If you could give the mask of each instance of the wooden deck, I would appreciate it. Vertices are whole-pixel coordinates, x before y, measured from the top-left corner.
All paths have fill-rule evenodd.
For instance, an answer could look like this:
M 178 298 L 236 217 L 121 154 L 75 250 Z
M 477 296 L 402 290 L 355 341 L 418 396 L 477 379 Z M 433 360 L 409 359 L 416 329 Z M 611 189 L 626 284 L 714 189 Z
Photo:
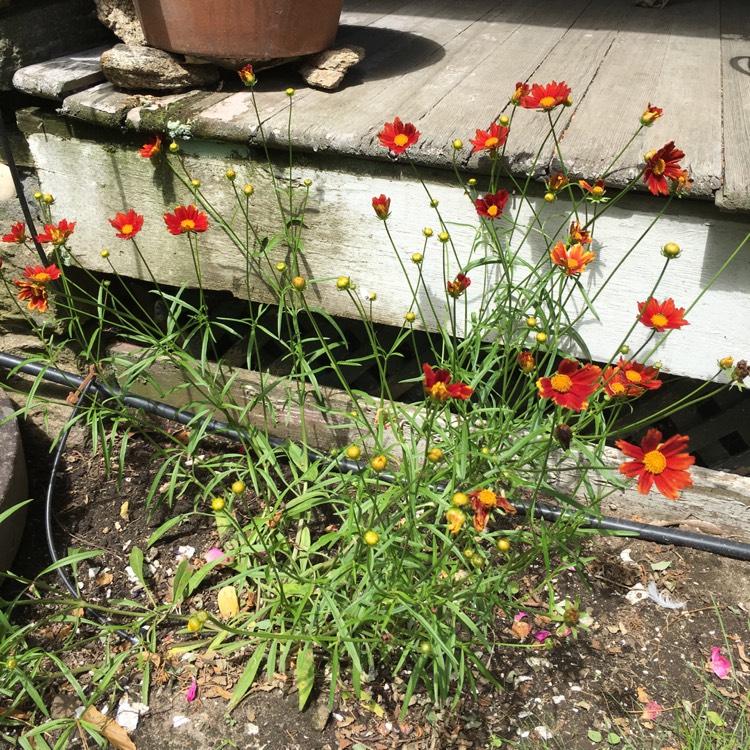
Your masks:
M 421 243 L 421 227 L 435 225 L 436 218 L 411 170 L 389 158 L 376 137 L 383 124 L 396 116 L 416 124 L 423 136 L 410 152 L 439 202 L 459 246 L 471 247 L 459 224 L 467 219 L 466 196 L 450 175 L 453 138 L 465 141 L 463 166 L 480 174 L 488 169 L 488 160 L 469 155 L 468 140 L 510 107 L 508 99 L 518 81 L 566 81 L 572 88 L 573 107 L 562 109 L 558 130 L 569 171 L 590 180 L 599 176 L 630 139 L 648 102 L 664 108 L 664 116 L 628 146 L 609 182 L 621 185 L 639 173 L 645 152 L 675 140 L 695 181 L 690 198 L 672 203 L 654 235 L 619 269 L 617 294 L 609 292 L 598 324 L 585 323 L 593 358 L 608 360 L 613 338 L 633 320 L 635 302 L 658 276 L 658 247 L 671 240 L 686 250 L 660 290 L 679 301 L 695 299 L 750 228 L 750 15 L 746 0 L 672 0 L 664 10 L 637 7 L 625 0 L 346 0 L 338 42 L 363 46 L 368 57 L 348 75 L 342 88 L 331 93 L 304 87 L 293 64 L 260 73 L 255 98 L 271 145 L 309 153 L 301 168 L 313 181 L 305 257 L 317 302 L 333 315 L 356 317 L 354 306 L 327 281 L 343 273 L 379 295 L 373 314 L 378 322 L 401 326 L 409 287 L 384 259 L 392 252 L 372 214 L 371 197 L 382 192 L 393 198 L 392 236 L 407 258 Z M 44 191 L 56 195 L 58 210 L 77 222 L 78 247 L 108 247 L 121 274 L 140 276 L 139 263 L 113 243 L 109 225 L 101 219 L 131 206 L 152 218 L 173 207 L 178 191 L 156 183 L 151 163 L 133 157 L 133 147 L 147 132 L 164 132 L 170 119 L 189 124 L 193 136 L 182 148 L 208 192 L 225 190 L 224 170 L 230 166 L 255 185 L 254 206 L 261 217 L 275 199 L 267 175 L 248 146 L 259 141 L 251 94 L 230 74 L 221 89 L 145 97 L 94 82 L 97 55 L 22 69 L 14 80 L 19 89 L 56 100 L 52 106 L 18 116 Z M 710 377 L 720 356 L 750 357 L 750 265 L 743 254 L 691 312 L 690 338 L 673 336 L 659 355 L 667 371 L 695 377 Z M 617 204 L 597 235 L 597 268 L 586 279 L 590 293 L 649 226 L 664 202 L 645 192 Z M 155 248 L 149 262 L 162 282 L 177 284 L 193 282 L 194 267 L 177 242 L 152 221 L 144 229 L 142 246 Z M 528 171 L 546 133 L 546 114 L 523 110 L 516 112 L 506 154 L 512 170 Z M 216 232 L 202 240 L 208 287 L 243 293 L 246 276 L 237 269 L 236 253 Z M 439 295 L 445 291 L 442 266 L 424 264 L 426 289 Z M 557 168 L 553 148 L 546 145 L 534 171 L 540 179 Z M 539 189 L 531 201 L 554 222 L 565 206 L 545 206 Z M 108 271 L 96 251 L 79 256 L 92 271 Z M 290 134 L 288 86 L 296 87 Z M 517 221 L 531 222 L 528 207 L 518 206 Z M 263 301 L 269 292 L 259 285 L 248 292 Z M 543 251 L 529 242 L 530 255 Z

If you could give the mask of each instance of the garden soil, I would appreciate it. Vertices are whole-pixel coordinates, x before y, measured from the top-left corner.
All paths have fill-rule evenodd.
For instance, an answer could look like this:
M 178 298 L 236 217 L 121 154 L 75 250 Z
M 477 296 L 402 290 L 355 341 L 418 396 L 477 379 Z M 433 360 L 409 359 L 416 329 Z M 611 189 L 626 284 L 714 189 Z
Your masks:
M 567 569 L 554 583 L 557 594 L 581 598 L 581 607 L 592 613 L 595 625 L 577 639 L 552 637 L 541 645 L 532 635 L 550 624 L 537 614 L 514 621 L 512 613 L 498 613 L 497 639 L 507 643 L 484 655 L 487 665 L 506 687 L 500 691 L 480 679 L 475 694 L 462 695 L 455 706 L 436 708 L 423 693 L 413 696 L 405 716 L 399 714 L 407 675 L 371 674 L 366 685 L 367 697 L 355 700 L 343 678 L 330 711 L 325 682 L 306 710 L 300 713 L 293 675 L 279 674 L 257 684 L 233 712 L 227 712 L 228 699 L 249 655 L 243 652 L 223 657 L 199 652 L 190 660 L 170 656 L 170 647 L 185 638 L 174 624 L 160 628 L 147 712 L 130 736 L 138 750 L 219 750 L 226 747 L 253 750 L 349 750 L 400 748 L 414 750 L 507 747 L 525 737 L 530 746 L 569 748 L 610 747 L 628 740 L 638 748 L 668 748 L 674 739 L 663 733 L 678 711 L 686 719 L 706 708 L 720 712 L 729 726 L 746 709 L 750 684 L 750 579 L 748 564 L 689 549 L 640 542 L 634 538 L 592 535 L 585 543 L 583 576 Z M 78 577 L 84 599 L 103 601 L 136 596 L 126 570 L 131 546 L 147 549 L 146 540 L 170 514 L 190 510 L 187 505 L 170 510 L 163 504 L 150 518 L 144 502 L 151 480 L 153 447 L 135 434 L 131 439 L 121 483 L 107 477 L 106 467 L 75 431 L 62 461 L 54 498 L 54 534 L 61 551 L 69 546 L 106 551 L 92 566 L 81 564 Z M 34 501 L 15 571 L 29 577 L 49 564 L 44 537 L 42 500 L 47 486 L 50 440 L 28 421 L 24 433 Z M 159 563 L 153 589 L 156 597 L 168 597 L 177 554 L 192 546 L 196 560 L 218 541 L 210 513 L 163 536 L 146 558 Z M 107 709 L 111 716 L 124 693 L 133 701 L 141 700 L 140 672 L 130 667 L 116 677 Z M 74 692 L 61 682 L 52 709 L 54 715 L 70 716 L 78 705 Z M 97 640 L 65 655 L 70 666 L 95 662 L 102 654 Z M 722 681 L 710 668 L 711 652 L 717 646 L 732 660 L 731 678 Z M 669 601 L 686 600 L 682 609 L 665 608 L 648 597 L 637 599 L 637 591 L 652 582 Z M 49 626 L 34 633 L 35 646 L 55 648 L 62 634 Z M 215 595 L 206 590 L 192 606 L 215 611 Z M 525 583 L 532 589 L 542 571 L 528 569 Z M 195 701 L 185 699 L 194 677 L 198 687 Z M 543 603 L 531 601 L 529 611 L 544 611 Z M 654 496 L 656 519 L 662 500 Z M 125 640 L 115 650 L 131 648 Z

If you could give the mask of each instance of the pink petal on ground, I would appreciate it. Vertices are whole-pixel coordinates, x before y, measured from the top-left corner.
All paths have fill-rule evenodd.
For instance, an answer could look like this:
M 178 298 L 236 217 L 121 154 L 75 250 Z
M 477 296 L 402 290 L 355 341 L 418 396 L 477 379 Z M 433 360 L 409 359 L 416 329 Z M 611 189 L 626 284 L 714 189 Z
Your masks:
M 533 638 L 535 638 L 538 642 L 543 643 L 551 636 L 551 632 L 546 630 L 541 630 L 533 633 Z
M 643 720 L 650 721 L 655 720 L 663 710 L 663 707 L 655 701 L 649 700 L 645 706 L 642 714 L 640 718 Z
M 221 559 L 227 556 L 225 552 L 219 548 L 213 547 L 206 552 L 204 556 L 207 563 L 213 562 L 215 560 Z
M 517 622 L 527 617 L 529 615 L 525 612 L 518 612 L 514 617 L 514 622 Z
M 193 702 L 196 699 L 198 690 L 197 682 L 195 678 L 193 678 L 191 683 L 185 694 L 186 701 L 189 703 Z
M 720 647 L 713 647 L 711 653 L 711 668 L 718 678 L 723 680 L 727 679 L 728 675 L 731 670 L 731 665 L 728 659 L 722 655 Z

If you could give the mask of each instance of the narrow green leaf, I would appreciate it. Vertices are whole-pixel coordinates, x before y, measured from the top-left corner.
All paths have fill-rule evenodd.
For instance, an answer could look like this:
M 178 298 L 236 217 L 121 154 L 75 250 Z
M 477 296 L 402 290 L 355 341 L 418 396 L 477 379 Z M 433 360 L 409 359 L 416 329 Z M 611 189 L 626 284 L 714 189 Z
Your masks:
M 171 518 L 163 524 L 152 534 L 147 543 L 147 547 L 149 548 L 174 526 L 182 522 L 187 517 L 184 513 Z
M 236 685 L 234 691 L 227 707 L 229 712 L 238 705 L 245 696 L 252 685 L 254 681 L 265 654 L 267 643 L 259 644 L 248 661 L 242 675 Z
M 296 664 L 296 676 L 299 698 L 299 710 L 303 711 L 310 695 L 314 684 L 315 668 L 313 648 L 311 643 L 306 643 L 299 651 Z
M 145 589 L 147 588 L 143 572 L 143 566 L 144 558 L 143 551 L 135 545 L 131 550 L 129 562 L 132 569 L 138 580 Z

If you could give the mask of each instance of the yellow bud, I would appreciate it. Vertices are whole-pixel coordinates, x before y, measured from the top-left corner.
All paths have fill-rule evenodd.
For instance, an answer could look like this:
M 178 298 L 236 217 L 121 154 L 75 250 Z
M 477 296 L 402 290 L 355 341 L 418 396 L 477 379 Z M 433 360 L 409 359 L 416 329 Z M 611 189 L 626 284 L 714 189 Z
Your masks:
M 543 332 L 538 332 L 535 337 L 537 343 L 545 343 L 547 340 L 547 334 Z
M 191 632 L 196 632 L 200 630 L 203 625 L 197 617 L 194 616 L 189 618 L 187 625 L 187 629 Z
M 416 317 L 415 313 L 411 311 L 410 311 L 405 314 L 405 320 L 410 323 L 415 321 Z
M 290 97 L 294 96 L 295 92 L 294 88 L 290 88 L 292 87 L 288 88 L 287 88 L 285 92 L 288 97 Z
M 506 127 L 508 126 L 510 121 L 508 117 L 506 115 L 502 115 L 499 119 L 498 121 L 501 126 Z
M 179 145 L 175 142 L 171 142 L 169 145 L 169 151 L 173 153 L 177 153 L 180 149 Z
M 246 184 L 243 188 L 243 192 L 245 196 L 250 196 L 254 193 L 254 189 L 253 185 L 249 184 Z
M 430 462 L 435 463 L 440 462 L 443 458 L 443 451 L 439 448 L 433 448 L 428 451 L 427 457 Z
M 54 197 L 50 194 L 44 194 L 42 198 L 43 202 L 49 205 L 53 204 L 55 201 Z
M 454 149 L 456 150 L 460 150 L 463 148 L 463 144 L 462 140 L 458 139 L 454 139 L 452 143 Z
M 280 273 L 284 273 L 287 269 L 287 264 L 283 262 L 280 262 L 276 264 L 276 270 Z
M 470 178 L 469 180 L 468 178 L 467 184 L 471 187 L 475 186 L 477 184 L 477 180 L 474 178 Z
M 376 545 L 379 541 L 379 535 L 376 531 L 372 530 L 368 530 L 363 534 L 363 539 L 368 546 L 372 546 Z
M 423 254 L 421 253 L 414 253 L 411 257 L 412 262 L 418 265 L 422 263 L 423 259 Z
M 345 276 L 341 276 L 336 280 L 336 285 L 339 290 L 345 290 L 349 288 L 351 284 L 349 277 Z
M 452 498 L 452 504 L 459 507 L 467 505 L 469 502 L 469 498 L 467 494 L 462 492 L 455 492 Z
M 292 279 L 291 283 L 294 289 L 298 291 L 302 291 L 306 288 L 307 284 L 306 280 L 302 276 L 297 276 Z
M 728 369 L 732 367 L 734 363 L 734 360 L 732 356 L 728 356 L 719 360 L 718 365 L 723 369 Z
M 103 249 L 100 254 L 102 258 L 106 259 L 107 258 L 108 258 L 110 254 L 109 250 L 105 249 Z
M 43 195 L 41 192 L 37 191 L 33 194 L 34 199 L 38 201 L 41 201 L 43 197 Z
M 506 552 L 510 549 L 511 545 L 510 541 L 505 538 L 500 538 L 497 543 L 497 549 L 502 552 Z
M 358 460 L 361 454 L 361 449 L 357 445 L 352 445 L 347 448 L 346 453 L 347 457 L 353 460 Z
M 630 353 L 630 348 L 627 344 L 623 344 L 620 348 L 619 351 L 622 355 L 626 355 Z
M 554 202 L 555 200 L 555 194 L 551 192 L 549 192 L 544 195 L 544 200 L 549 203 Z
M 246 487 L 245 483 L 240 480 L 236 480 L 231 486 L 231 490 L 233 493 L 238 495 L 243 493 L 245 491 Z
M 216 497 L 211 500 L 211 506 L 212 510 L 217 512 L 223 510 L 225 506 L 225 502 L 224 498 L 220 497 Z
M 387 457 L 383 455 L 379 455 L 370 460 L 370 464 L 372 469 L 378 472 L 382 471 L 386 468 L 387 462 Z
M 432 199 L 430 202 L 430 206 L 434 208 L 435 208 L 439 205 L 439 201 L 436 199 Z
M 681 253 L 681 248 L 675 243 L 671 242 L 664 245 L 662 249 L 662 255 L 669 259 L 674 259 L 679 257 Z
M 371 302 L 374 302 L 377 298 L 377 293 L 373 291 L 371 291 L 367 293 L 367 300 Z
M 312 186 L 313 182 L 312 180 L 308 178 L 309 179 L 305 179 L 303 184 L 304 184 L 305 187 L 308 187 Z
M 428 227 L 425 227 L 422 231 L 423 235 L 428 238 L 432 236 L 433 232 L 432 228 Z
M 195 179 L 192 179 L 191 182 L 191 186 L 196 189 L 200 187 L 201 184 L 199 180 Z
M 236 178 L 236 172 L 232 169 L 227 169 L 225 173 L 226 178 L 231 181 L 234 181 Z
M 447 231 L 443 231 L 439 233 L 438 238 L 441 243 L 446 243 L 450 240 L 450 236 L 448 232 Z
M 526 324 L 529 328 L 533 328 L 536 327 L 537 323 L 537 318 L 533 316 L 530 316 L 526 318 Z

